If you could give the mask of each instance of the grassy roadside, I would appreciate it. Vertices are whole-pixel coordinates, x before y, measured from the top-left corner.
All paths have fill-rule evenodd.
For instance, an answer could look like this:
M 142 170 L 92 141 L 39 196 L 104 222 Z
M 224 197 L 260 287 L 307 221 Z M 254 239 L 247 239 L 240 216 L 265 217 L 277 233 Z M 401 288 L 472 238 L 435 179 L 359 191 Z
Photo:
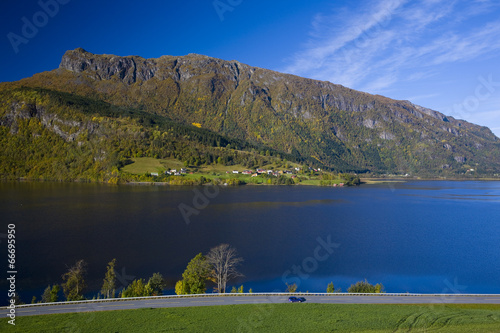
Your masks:
M 8 332 L 156 332 L 178 331 L 199 332 L 375 332 L 473 332 L 500 332 L 500 305 L 388 305 L 366 304 L 330 304 L 286 303 L 272 304 L 253 304 L 218 306 L 130 310 L 21 317 L 16 318 L 16 326 L 9 327 Z

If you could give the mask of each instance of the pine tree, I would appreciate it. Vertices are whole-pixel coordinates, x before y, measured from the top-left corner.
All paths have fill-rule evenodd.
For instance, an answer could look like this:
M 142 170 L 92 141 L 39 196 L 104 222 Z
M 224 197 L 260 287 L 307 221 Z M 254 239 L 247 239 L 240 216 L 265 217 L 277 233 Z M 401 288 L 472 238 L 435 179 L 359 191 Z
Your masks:
M 51 289 L 50 284 L 44 291 L 43 295 L 42 293 L 41 299 L 42 303 L 49 303 L 51 298 Z

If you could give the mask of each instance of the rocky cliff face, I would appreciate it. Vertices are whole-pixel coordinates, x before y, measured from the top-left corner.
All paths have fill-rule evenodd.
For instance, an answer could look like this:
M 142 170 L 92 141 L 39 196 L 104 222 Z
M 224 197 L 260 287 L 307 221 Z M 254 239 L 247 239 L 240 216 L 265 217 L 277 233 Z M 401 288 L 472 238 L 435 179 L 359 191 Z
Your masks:
M 80 48 L 73 51 L 66 52 L 61 61 L 60 68 L 66 69 L 76 73 L 87 72 L 92 73 L 95 79 L 102 80 L 108 80 L 113 77 L 117 77 L 127 84 L 131 84 L 139 80 L 145 81 L 151 79 L 155 75 L 158 70 L 156 63 L 152 61 L 144 61 L 137 63 L 139 57 L 96 56 Z
M 297 111 L 305 108 L 304 103 L 297 103 L 292 99 L 286 99 L 281 90 L 276 97 L 274 92 L 279 85 L 285 85 L 288 91 L 290 86 L 295 88 L 299 85 L 308 85 L 311 89 L 308 93 L 307 88 L 302 93 L 291 94 L 295 99 L 302 100 L 311 99 L 323 110 L 332 108 L 352 112 L 363 112 L 374 110 L 379 102 L 385 103 L 392 112 L 396 121 L 411 123 L 413 118 L 422 119 L 430 117 L 438 121 L 441 128 L 455 135 L 459 135 L 459 131 L 455 127 L 467 127 L 486 132 L 484 128 L 446 116 L 439 112 L 404 101 L 397 101 L 356 91 L 328 82 L 311 80 L 249 66 L 235 61 L 226 61 L 196 54 L 178 57 L 170 56 L 163 56 L 157 59 L 147 59 L 137 56 L 131 56 L 123 57 L 111 55 L 96 55 L 79 48 L 65 52 L 59 67 L 77 73 L 84 73 L 96 80 L 102 81 L 116 79 L 129 85 L 139 82 L 147 81 L 154 78 L 161 81 L 170 79 L 180 83 L 206 76 L 217 77 L 217 79 L 233 83 L 231 88 L 236 89 L 241 81 L 247 80 L 252 83 L 248 89 L 248 93 L 253 99 L 258 95 L 266 95 L 268 100 L 276 99 L 290 105 L 297 104 L 292 110 Z M 373 129 L 373 120 L 368 118 L 362 123 Z M 246 100 L 244 95 L 240 104 L 244 105 Z M 321 91 L 321 94 L 310 94 L 314 91 Z
M 333 83 L 308 79 L 242 64 L 236 61 L 226 61 L 195 54 L 184 56 L 165 56 L 155 59 L 147 59 L 137 56 L 96 55 L 80 49 L 65 52 L 58 70 L 23 80 L 22 84 L 43 87 L 102 99 L 112 104 L 138 108 L 186 124 L 199 123 L 203 127 L 230 137 L 272 146 L 287 153 L 295 152 L 303 156 L 312 157 L 325 165 L 336 166 L 343 165 L 346 169 L 416 173 L 426 170 L 449 170 L 462 171 L 472 167 L 489 169 L 492 164 L 500 167 L 499 141 L 490 130 L 411 103 L 356 91 Z
M 132 56 L 122 57 L 111 55 L 95 55 L 79 48 L 65 53 L 60 64 L 60 68 L 69 70 L 76 73 L 86 72 L 93 76 L 95 80 L 108 80 L 112 78 L 116 78 L 129 85 L 141 81 L 145 81 L 155 78 L 162 80 L 170 78 L 180 81 L 185 81 L 197 75 L 211 74 L 222 75 L 228 80 L 238 82 L 242 76 L 249 78 L 255 70 L 246 65 L 244 65 L 235 61 L 229 62 L 204 56 L 193 54 L 183 57 L 164 56 L 157 59 L 147 59 L 137 56 Z
M 242 81 L 250 81 L 247 94 L 252 100 L 258 95 L 265 95 L 267 99 L 272 100 L 271 91 L 281 85 L 286 86 L 285 90 L 290 90 L 289 86 L 293 86 L 306 84 L 314 86 L 315 90 L 322 90 L 321 94 L 310 96 L 307 90 L 293 95 L 300 100 L 311 98 L 324 109 L 334 107 L 342 110 L 359 112 L 374 109 L 375 101 L 367 99 L 365 104 L 357 103 L 353 98 L 349 98 L 345 93 L 346 91 L 350 94 L 354 91 L 332 83 L 300 78 L 295 76 L 249 66 L 235 61 L 227 61 L 196 54 L 178 57 L 170 56 L 165 56 L 155 59 L 147 59 L 137 56 L 122 57 L 111 55 L 96 55 L 79 48 L 65 52 L 59 67 L 77 73 L 84 73 L 96 80 L 102 81 L 116 79 L 128 85 L 132 85 L 138 82 L 142 83 L 154 78 L 161 81 L 170 79 L 180 83 L 198 79 L 208 76 L 215 78 L 219 81 L 230 82 L 233 89 L 237 88 Z M 292 105 L 294 101 L 282 95 L 274 97 L 284 102 Z M 293 110 L 297 111 L 305 107 L 299 103 Z M 245 104 L 246 98 L 242 98 L 241 104 Z M 366 97 L 371 95 L 358 92 Z M 213 86 L 218 82 L 212 81 Z
M 16 134 L 18 131 L 18 121 L 23 120 L 36 119 L 40 124 L 54 132 L 68 142 L 74 141 L 82 133 L 94 134 L 98 130 L 99 126 L 98 124 L 91 122 L 84 122 L 68 119 L 62 119 L 57 115 L 46 110 L 46 108 L 40 105 L 21 102 L 16 102 L 11 105 L 10 110 L 0 120 L 0 126 L 10 127 L 10 134 Z

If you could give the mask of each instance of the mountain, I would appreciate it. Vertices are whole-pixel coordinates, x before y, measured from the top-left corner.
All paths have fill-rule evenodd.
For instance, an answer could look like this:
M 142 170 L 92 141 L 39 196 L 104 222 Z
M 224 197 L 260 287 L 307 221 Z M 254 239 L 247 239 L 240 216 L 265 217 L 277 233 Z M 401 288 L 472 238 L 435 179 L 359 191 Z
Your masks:
M 96 150 L 88 153 L 96 163 L 114 154 L 115 161 L 109 163 L 119 170 L 121 161 L 141 151 L 142 155 L 160 157 L 168 150 L 170 155 L 182 159 L 195 157 L 207 164 L 226 148 L 229 141 L 259 155 L 262 149 L 272 151 L 271 155 L 287 158 L 339 171 L 404 174 L 437 176 L 462 174 L 473 168 L 476 174 L 491 174 L 500 172 L 500 140 L 487 128 L 472 124 L 411 103 L 356 91 L 333 83 L 308 79 L 250 66 L 234 61 L 226 61 L 196 54 L 184 56 L 165 56 L 149 60 L 138 56 L 95 55 L 80 48 L 65 53 L 58 69 L 38 74 L 16 82 L 0 84 L 1 102 L 0 125 L 3 140 L 11 143 L 20 139 L 19 120 L 38 119 L 37 131 L 44 131 L 75 145 L 77 150 L 88 149 L 91 141 Z M 197 131 L 204 137 L 212 137 L 211 143 L 182 137 L 179 133 Z M 179 153 L 179 149 L 188 149 L 195 142 L 197 152 Z M 25 142 L 27 150 L 33 150 L 32 143 Z M 122 140 L 129 141 L 128 148 L 123 148 Z M 110 170 L 110 165 L 104 165 L 101 170 Z M 77 165 L 69 165 L 68 170 L 74 169 Z M 133 147 L 138 141 L 142 148 Z M 143 124 L 147 117 L 149 124 Z

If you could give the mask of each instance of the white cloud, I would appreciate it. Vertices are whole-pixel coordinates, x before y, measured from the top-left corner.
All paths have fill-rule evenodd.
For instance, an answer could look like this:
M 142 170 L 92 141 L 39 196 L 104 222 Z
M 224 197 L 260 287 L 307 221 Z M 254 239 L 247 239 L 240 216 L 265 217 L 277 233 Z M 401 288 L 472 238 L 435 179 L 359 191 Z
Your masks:
M 434 70 L 430 70 L 426 71 L 417 71 L 415 72 L 410 74 L 407 78 L 408 81 L 417 81 L 430 78 L 436 76 L 437 74 L 438 73 Z
M 423 80 L 438 73 L 441 65 L 474 60 L 480 57 L 495 55 L 495 51 L 500 50 L 500 20 L 487 16 L 485 20 L 478 19 L 478 15 L 486 13 L 499 6 L 490 1 L 473 2 L 460 0 L 450 1 L 426 0 L 414 1 L 396 0 L 388 1 L 365 1 L 362 6 L 355 5 L 351 8 L 342 8 L 338 14 L 323 13 L 316 15 L 311 25 L 310 40 L 290 59 L 289 64 L 283 71 L 316 79 L 326 80 L 353 88 L 375 93 L 380 93 L 401 81 L 414 81 Z
M 433 94 L 418 95 L 407 97 L 406 99 L 414 103 L 416 103 L 420 100 L 425 100 L 441 96 L 441 94 L 437 93 L 431 93 Z
M 445 63 L 459 61 L 467 61 L 500 49 L 500 22 L 492 22 L 481 28 L 467 34 L 458 35 L 458 34 L 449 35 L 438 39 L 433 43 L 431 56 L 433 56 L 433 64 L 438 65 Z
M 347 52 L 354 47 L 364 47 L 363 43 L 373 41 L 371 35 L 373 30 L 382 28 L 390 18 L 393 12 L 405 2 L 405 0 L 393 0 L 391 1 L 383 1 L 375 5 L 366 12 L 357 16 L 353 15 L 346 8 L 342 9 L 340 14 L 327 15 L 321 14 L 316 15 L 312 23 L 313 31 L 309 34 L 314 38 L 307 42 L 304 50 L 300 51 L 293 57 L 292 62 L 285 71 L 293 73 L 303 74 L 309 71 L 314 71 L 336 63 L 340 63 L 344 60 L 349 61 L 350 54 Z

